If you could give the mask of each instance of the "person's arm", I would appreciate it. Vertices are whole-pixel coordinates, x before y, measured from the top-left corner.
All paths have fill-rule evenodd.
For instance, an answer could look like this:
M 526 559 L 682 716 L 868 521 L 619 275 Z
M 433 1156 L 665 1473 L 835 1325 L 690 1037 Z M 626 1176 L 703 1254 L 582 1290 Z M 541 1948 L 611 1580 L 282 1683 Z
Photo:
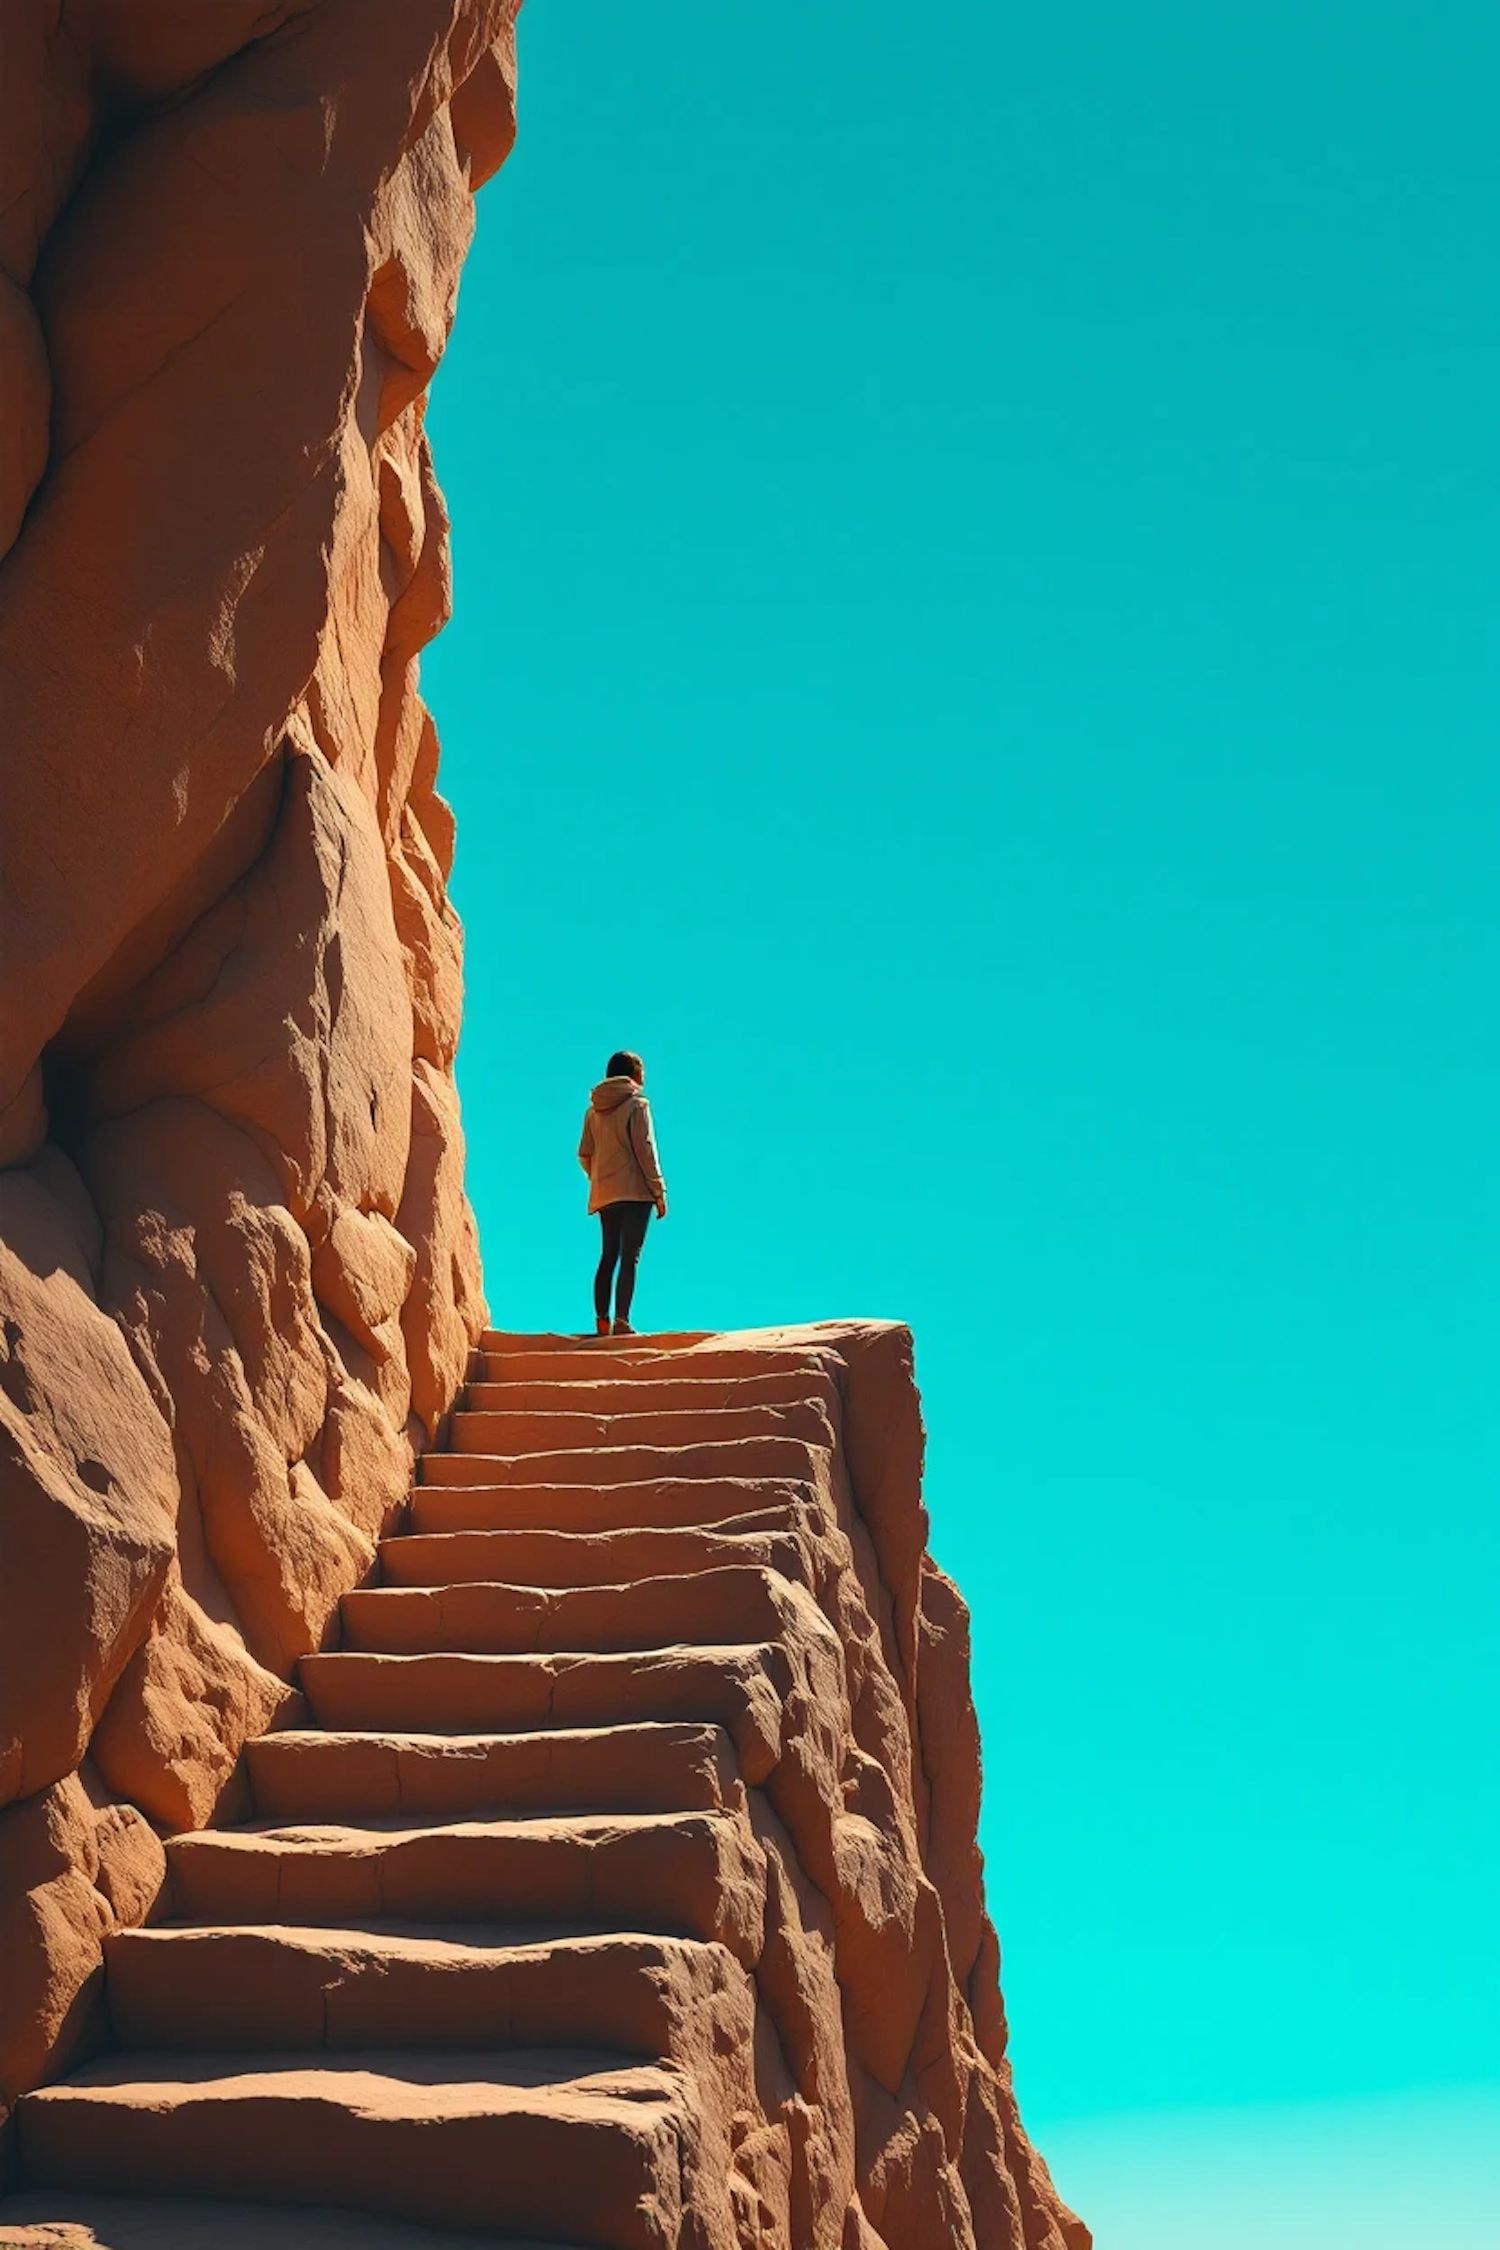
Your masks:
M 586 1111 L 578 1153 L 580 1163 L 586 1174 L 592 1179 L 593 1131 L 593 1113 L 591 1108 Z
M 628 1127 L 632 1149 L 660 1218 L 665 1218 L 667 1199 L 665 1185 L 660 1169 L 649 1105 L 643 1096 L 637 1096 L 633 1102 Z

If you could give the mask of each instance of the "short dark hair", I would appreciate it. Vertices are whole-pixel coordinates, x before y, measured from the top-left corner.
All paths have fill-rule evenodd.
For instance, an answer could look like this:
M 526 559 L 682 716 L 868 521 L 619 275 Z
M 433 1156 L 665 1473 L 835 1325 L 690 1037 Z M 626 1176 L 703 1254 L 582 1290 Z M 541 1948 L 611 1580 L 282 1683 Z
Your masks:
M 606 1073 L 607 1077 L 628 1076 L 640 1084 L 644 1077 L 644 1065 L 640 1056 L 630 1051 L 620 1050 L 610 1056 Z

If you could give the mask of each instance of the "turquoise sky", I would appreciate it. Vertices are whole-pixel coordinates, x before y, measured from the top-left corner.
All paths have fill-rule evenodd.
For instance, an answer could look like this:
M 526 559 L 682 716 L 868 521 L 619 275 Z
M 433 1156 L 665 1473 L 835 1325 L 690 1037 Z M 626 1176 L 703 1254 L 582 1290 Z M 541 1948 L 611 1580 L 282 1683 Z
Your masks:
M 1497 169 L 1491 151 L 1500 21 L 1480 0 L 1173 0 L 933 7 L 531 0 L 522 24 L 522 140 L 482 212 L 430 424 L 455 523 L 457 615 L 425 668 L 461 829 L 456 891 L 470 938 L 463 1085 L 491 1303 L 511 1326 L 584 1326 L 594 1245 L 573 1153 L 586 1090 L 616 1043 L 645 1052 L 674 1209 L 647 1245 L 637 1314 L 657 1325 L 732 1325 L 863 1312 L 912 1322 L 926 1401 L 935 1544 L 972 1602 L 988 1776 L 984 1838 L 1027 2111 L 1067 2126 L 1059 2171 L 1117 2250 L 1151 2243 L 1123 2147 L 1178 2147 L 1194 2199 L 1236 2112 L 1371 2099 L 1465 2120 L 1500 2067 L 1496 1799 L 1496 882 Z M 1289 2193 L 1274 2250 L 1296 2250 L 1310 2193 Z M 1329 2130 L 1327 2166 L 1355 2178 L 1358 2132 Z M 1456 2202 L 1425 2240 L 1480 2245 Z M 1160 2112 L 1149 2143 L 1112 2120 Z

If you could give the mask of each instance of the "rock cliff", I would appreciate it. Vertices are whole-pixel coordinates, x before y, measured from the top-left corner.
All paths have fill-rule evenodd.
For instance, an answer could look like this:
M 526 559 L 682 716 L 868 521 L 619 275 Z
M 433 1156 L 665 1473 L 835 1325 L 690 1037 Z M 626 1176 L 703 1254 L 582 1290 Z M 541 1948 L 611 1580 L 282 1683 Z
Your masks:
M 449 609 L 447 527 L 423 429 L 423 391 L 448 334 L 476 188 L 512 140 L 513 30 L 500 0 L 17 1 L 5 10 L 0 143 L 0 372 L 6 411 L 0 526 L 0 679 L 4 679 L 0 1085 L 0 1789 L 0 1946 L 6 1955 L 0 2101 L 34 2081 L 85 2023 L 102 1941 L 160 1882 L 158 1831 L 202 1823 L 233 1773 L 242 1742 L 289 1708 L 291 1670 L 362 1576 L 461 1380 L 483 1314 L 451 1068 L 460 1016 L 460 935 L 444 889 L 454 836 L 416 666 Z
M 480 2223 L 683 2249 L 1051 2250 L 1085 2244 L 1019 2129 L 975 1838 L 979 1775 L 962 1604 L 925 1557 L 918 1419 L 904 1333 L 859 1326 L 582 1355 L 487 1338 L 452 1071 L 461 1004 L 460 934 L 445 892 L 454 839 L 417 661 L 449 610 L 446 521 L 423 429 L 424 393 L 451 324 L 474 194 L 513 138 L 511 0 L 14 0 L 0 75 L 0 658 L 6 742 L 0 822 L 0 2113 L 0 2158 L 30 2184 L 376 2202 L 386 2222 Z M 463 2190 L 510 2150 L 545 2181 L 541 2203 L 483 2209 Z M 440 2115 L 460 2151 L 441 2176 L 400 2152 Z M 99 2241 L 174 2224 L 139 2203 L 100 2221 Z

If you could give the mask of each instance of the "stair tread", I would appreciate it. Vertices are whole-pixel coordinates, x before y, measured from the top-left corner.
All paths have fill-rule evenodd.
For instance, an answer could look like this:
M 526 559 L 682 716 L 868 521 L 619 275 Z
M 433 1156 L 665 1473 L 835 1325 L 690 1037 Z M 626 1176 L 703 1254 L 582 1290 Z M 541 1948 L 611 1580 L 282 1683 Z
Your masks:
M 531 1457 L 583 1450 L 592 1453 L 639 1446 L 655 1450 L 758 1441 L 780 1437 L 827 1444 L 833 1442 L 824 1402 L 813 1397 L 801 1400 L 712 1406 L 622 1408 L 584 1412 L 551 1407 L 469 1405 L 453 1416 L 452 1445 L 459 1452 Z
M 609 1916 L 618 1923 L 724 1940 L 739 1957 L 760 1941 L 765 1862 L 741 1810 L 705 1809 L 630 1814 L 549 1814 L 529 1820 L 472 1818 L 300 1820 L 177 1837 L 167 1844 L 169 1910 L 177 1920 L 244 1924 L 283 1921 L 341 1927 L 362 1920 L 540 1922 Z
M 690 1576 L 744 1560 L 800 1579 L 806 1567 L 800 1548 L 786 1526 L 784 1509 L 732 1518 L 717 1527 L 636 1527 L 597 1532 L 485 1528 L 407 1533 L 382 1540 L 378 1552 L 385 1585 L 450 1585 L 469 1575 L 557 1591 L 633 1583 L 646 1576 Z
M 365 1732 L 363 1723 L 332 1717 L 324 1725 L 318 1700 L 326 1691 L 345 1695 L 364 1684 L 386 1691 L 406 1681 L 421 1689 L 442 1683 L 529 1689 L 546 1700 L 521 1712 L 506 1711 L 496 1730 L 512 1735 L 538 1731 L 571 1733 L 611 1725 L 614 1712 L 585 1714 L 573 1708 L 555 1709 L 553 1699 L 560 1685 L 566 1692 L 649 1676 L 664 1682 L 687 1669 L 710 1669 L 726 1677 L 762 1669 L 778 1644 L 765 1640 L 712 1643 L 673 1643 L 656 1649 L 603 1651 L 584 1649 L 501 1653 L 439 1649 L 405 1653 L 354 1649 L 322 1652 L 300 1659 L 299 1676 L 322 1731 Z M 619 1723 L 644 1718 L 708 1722 L 717 1715 L 712 1711 L 652 1714 L 620 1711 Z M 484 1721 L 454 1721 L 454 1733 L 473 1734 L 490 1731 Z M 402 1724 L 401 1716 L 388 1710 L 369 1721 L 374 1730 Z M 448 1728 L 427 1726 L 423 1731 L 442 1734 Z M 413 1723 L 423 1715 L 412 1710 Z
M 583 1333 L 547 1333 L 527 1334 L 488 1330 L 481 1335 L 476 1351 L 481 1359 L 498 1359 L 527 1365 L 546 1358 L 565 1362 L 571 1371 L 646 1367 L 692 1374 L 732 1372 L 754 1374 L 797 1368 L 837 1366 L 837 1345 L 737 1340 L 734 1332 L 639 1333 L 625 1338 L 602 1338 Z
M 289 2054 L 161 2052 L 152 2046 L 108 2055 L 27 2096 L 28 2101 L 125 2101 L 141 2108 L 158 2108 L 163 2088 L 178 2088 L 187 2099 L 222 2099 L 231 2092 L 283 2092 L 356 2104 L 379 2097 L 382 2108 L 406 2108 L 417 2117 L 455 2106 L 472 2110 L 537 2101 L 680 2101 L 682 2080 L 670 2066 L 593 2047 L 501 2047 L 445 2055 L 418 2047 Z
M 726 1903 L 716 1890 L 727 1864 L 739 1865 L 754 1848 L 739 1810 L 722 1806 L 647 1812 L 541 1813 L 529 1818 L 472 1816 L 419 1818 L 401 1814 L 282 1820 L 179 1835 L 166 1843 L 171 1903 L 176 1919 L 242 1923 L 282 1920 L 333 1925 L 369 1917 L 421 1920 L 528 1919 L 610 1912 L 629 1917 L 648 1899 L 651 1923 L 705 1936 L 707 1930 L 673 1912 L 658 1922 L 657 1907 L 667 1904 L 669 1871 L 697 1869 L 709 1886 L 670 1895 L 716 1912 Z
M 446 1964 L 473 1960 L 487 1963 L 562 1951 L 579 1955 L 637 1953 L 657 1960 L 668 1954 L 714 1951 L 716 1942 L 676 1932 L 637 1930 L 604 1921 L 563 1920 L 553 1924 L 527 1923 L 416 1922 L 359 1918 L 340 1923 L 174 1921 L 118 1930 L 105 1939 L 106 1952 L 111 1956 L 122 1948 L 255 1940 L 303 1951 L 359 1950 L 386 1957 Z
M 686 1350 L 731 1332 L 699 1331 L 637 1332 L 628 1337 L 599 1337 L 586 1331 L 507 1331 L 489 1327 L 480 1334 L 480 1351 L 539 1352 L 563 1349 L 589 1353 L 649 1350 L 658 1353 Z
M 243 1922 L 216 1917 L 120 1936 L 107 1946 L 107 2001 L 115 2043 L 123 2050 L 259 2053 L 400 2051 L 449 2052 L 589 2047 L 653 2061 L 677 2056 L 685 2003 L 720 1994 L 744 2006 L 745 1972 L 730 1949 L 710 1936 L 648 1929 L 589 1926 L 576 1913 L 571 1925 L 477 1927 L 470 1921 L 384 1920 L 347 1900 L 327 1921 L 278 1919 L 273 1912 Z
M 512 1453 L 463 1449 L 424 1456 L 421 1489 L 464 1484 L 582 1486 L 612 1491 L 620 1487 L 663 1481 L 714 1486 L 732 1478 L 777 1477 L 808 1482 L 818 1474 L 818 1458 L 827 1454 L 828 1441 L 768 1433 L 689 1443 L 599 1445 L 591 1448 Z
M 608 1586 L 545 1589 L 480 1578 L 460 1578 L 442 1586 L 362 1588 L 342 1597 L 344 1652 L 418 1653 L 451 1650 L 490 1653 L 543 1654 L 562 1648 L 600 1653 L 641 1653 L 676 1646 L 710 1647 L 774 1635 L 780 1620 L 780 1595 L 789 1589 L 762 1565 L 742 1561 L 693 1575 L 673 1574 Z
M 517 1408 L 579 1412 L 616 1411 L 611 1401 L 631 1401 L 622 1411 L 646 1411 L 669 1398 L 680 1399 L 684 1406 L 791 1402 L 808 1396 L 823 1400 L 834 1394 L 832 1379 L 821 1368 L 797 1368 L 751 1375 L 694 1375 L 682 1367 L 636 1371 L 628 1376 L 593 1370 L 572 1379 L 522 1374 L 496 1379 L 478 1375 L 468 1383 L 464 1404 L 470 1410 Z
M 477 1421 L 522 1422 L 553 1430 L 569 1427 L 605 1432 L 623 1430 L 622 1443 L 634 1436 L 636 1424 L 674 1425 L 681 1429 L 683 1443 L 702 1442 L 721 1437 L 775 1435 L 785 1419 L 807 1409 L 822 1416 L 826 1401 L 814 1392 L 787 1398 L 746 1401 L 721 1395 L 724 1387 L 706 1382 L 702 1388 L 721 1394 L 711 1400 L 673 1407 L 632 1391 L 626 1404 L 602 1404 L 579 1399 L 573 1404 L 564 1397 L 546 1405 L 504 1397 L 493 1403 L 473 1396 L 475 1388 L 506 1390 L 509 1386 L 476 1386 L 453 1415 L 454 1425 Z M 753 1420 L 754 1427 L 745 1431 L 731 1430 L 730 1425 Z M 701 1442 L 694 1434 L 704 1432 Z
M 538 1696 L 510 1696 L 523 1704 L 520 1725 L 422 1726 L 420 1712 L 393 1710 L 384 1725 L 292 1728 L 247 1747 L 246 1761 L 257 1817 L 263 1820 L 408 1812 L 413 1817 L 463 1817 L 508 1806 L 528 1813 L 697 1808 L 724 1804 L 738 1795 L 732 1741 L 714 1714 L 614 1719 L 602 1710 L 595 1724 L 536 1725 Z
M 256 1760 L 274 1759 L 345 1745 L 453 1752 L 535 1744 L 535 1730 L 469 1728 L 449 1731 L 422 1727 L 380 1726 L 368 1729 L 308 1727 L 284 1729 L 246 1745 Z M 549 1729 L 546 1737 L 549 1750 L 575 1742 L 593 1742 L 621 1737 L 687 1741 L 714 1737 L 720 1731 L 712 1720 L 630 1720 L 614 1724 L 578 1725 Z
M 450 1591 L 479 1592 L 533 1602 L 552 1610 L 580 1598 L 589 1601 L 645 1599 L 657 1588 L 689 1590 L 701 1596 L 712 1589 L 704 1587 L 704 1578 L 761 1586 L 768 1575 L 765 1567 L 752 1560 L 728 1559 L 707 1573 L 664 1572 L 583 1586 L 545 1587 L 524 1580 L 461 1576 L 441 1583 L 416 1587 L 382 1585 L 354 1588 L 342 1600 L 393 1606 L 413 1605 Z
M 689 1808 L 677 1810 L 561 1812 L 549 1811 L 523 1816 L 466 1815 L 420 1819 L 398 1813 L 316 1820 L 303 1818 L 245 1822 L 230 1828 L 194 1831 L 167 1839 L 168 1856 L 191 1852 L 271 1846 L 335 1848 L 352 1851 L 427 1837 L 469 1835 L 535 1837 L 547 1834 L 590 1841 L 595 1834 L 618 1834 L 648 1828 L 679 1827 L 728 1817 L 722 1808 Z
M 699 1350 L 689 1355 L 634 1351 L 622 1346 L 603 1354 L 586 1349 L 524 1353 L 481 1351 L 469 1369 L 471 1382 L 543 1382 L 573 1385 L 603 1380 L 629 1389 L 684 1379 L 738 1383 L 742 1378 L 795 1377 L 837 1386 L 843 1368 L 835 1355 L 796 1351 L 743 1353 Z
M 35 2184 L 122 2187 L 139 2191 L 371 2206 L 384 2215 L 531 2238 L 540 2232 L 615 2244 L 618 2250 L 665 2250 L 680 2238 L 683 2139 L 691 2132 L 687 2082 L 669 2068 L 602 2049 L 319 2050 L 319 2053 L 124 2051 L 26 2097 L 18 2117 L 21 2170 Z
M 428 1732 L 464 1734 L 496 1728 L 548 1737 L 555 1729 L 602 1726 L 630 1719 L 719 1723 L 731 1737 L 747 1783 L 764 1781 L 779 1755 L 781 1709 L 792 1680 L 784 1650 L 776 1640 L 701 1647 L 677 1646 L 645 1652 L 493 1655 L 445 1651 L 406 1655 L 337 1651 L 300 1660 L 301 1685 L 319 1726 L 341 1730 L 420 1724 Z
M 0 2228 L 69 2228 L 94 2250 L 583 2250 L 580 2245 L 486 2229 L 482 2234 L 394 2219 L 349 2209 L 172 2196 L 125 2196 L 74 2189 L 31 2189 L 0 2199 Z
M 653 1530 L 704 1528 L 777 1509 L 790 1524 L 796 1507 L 810 1491 L 810 1477 L 776 1476 L 655 1477 L 610 1483 L 492 1480 L 477 1474 L 451 1480 L 429 1478 L 414 1490 L 410 1509 L 413 1534 L 470 1529 L 556 1530 L 581 1535 L 631 1529 Z M 463 1461 L 470 1471 L 487 1465 L 483 1457 L 443 1456 Z
M 636 1660 L 655 1664 L 677 1654 L 700 1654 L 717 1659 L 762 1649 L 767 1644 L 760 1640 L 725 1643 L 674 1643 L 670 1647 L 639 1650 L 568 1649 L 497 1653 L 439 1650 L 405 1653 L 349 1649 L 316 1652 L 298 1660 L 303 1679 L 331 1667 L 412 1665 L 462 1662 L 469 1664 L 555 1670 L 596 1665 L 613 1665 Z
M 44 2104 L 98 2102 L 159 2110 L 167 2088 L 186 2101 L 210 2101 L 259 2094 L 321 2100 L 416 2117 L 531 2106 L 676 2104 L 683 2096 L 682 2080 L 669 2066 L 606 2050 L 557 2048 L 498 2049 L 448 2052 L 414 2049 L 267 2053 L 136 2050 L 112 2053 L 27 2096 L 30 2102 Z

